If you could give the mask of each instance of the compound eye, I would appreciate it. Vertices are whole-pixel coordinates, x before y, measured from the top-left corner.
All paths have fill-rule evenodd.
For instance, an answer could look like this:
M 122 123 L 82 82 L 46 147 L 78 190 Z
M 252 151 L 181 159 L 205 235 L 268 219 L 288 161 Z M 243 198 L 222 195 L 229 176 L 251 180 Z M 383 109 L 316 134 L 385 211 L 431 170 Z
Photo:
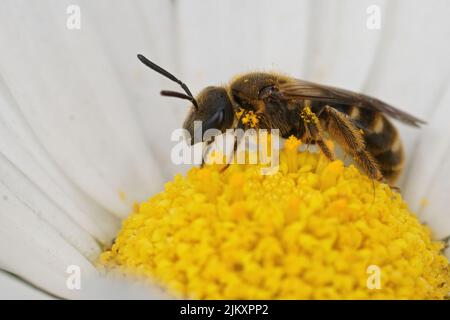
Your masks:
M 224 118 L 224 110 L 222 109 L 220 110 L 219 110 L 211 117 L 207 120 L 205 122 L 203 125 L 204 125 L 204 130 L 207 130 L 213 128 L 219 129 L 221 126 L 223 122 Z
M 270 85 L 263 87 L 259 92 L 259 99 L 262 100 L 266 99 L 267 98 L 272 97 L 278 92 L 278 88 L 276 86 L 272 85 Z
M 217 124 L 220 126 L 223 122 L 224 118 L 224 110 L 222 109 L 219 113 L 217 120 Z
M 207 127 L 210 128 L 219 128 L 223 122 L 224 118 L 224 111 L 223 109 L 218 111 L 207 121 Z

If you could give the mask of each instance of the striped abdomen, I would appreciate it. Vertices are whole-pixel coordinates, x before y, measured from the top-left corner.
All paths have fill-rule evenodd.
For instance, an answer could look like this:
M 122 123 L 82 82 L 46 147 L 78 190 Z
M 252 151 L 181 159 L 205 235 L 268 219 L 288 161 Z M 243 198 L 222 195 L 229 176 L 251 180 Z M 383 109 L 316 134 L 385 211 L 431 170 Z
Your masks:
M 394 182 L 401 172 L 403 167 L 404 159 L 403 147 L 397 130 L 389 120 L 382 113 L 354 106 L 342 105 L 332 106 L 342 112 L 348 115 L 354 124 L 363 131 L 363 136 L 366 143 L 367 150 L 374 156 L 385 179 L 389 182 Z

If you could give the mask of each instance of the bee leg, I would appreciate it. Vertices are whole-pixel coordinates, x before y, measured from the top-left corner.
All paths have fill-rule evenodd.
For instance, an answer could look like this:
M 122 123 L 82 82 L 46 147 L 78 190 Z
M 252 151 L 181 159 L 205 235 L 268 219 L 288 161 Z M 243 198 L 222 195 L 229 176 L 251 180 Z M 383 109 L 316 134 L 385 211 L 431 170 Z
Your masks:
M 450 235 L 447 236 L 443 238 L 438 240 L 439 241 L 444 242 L 444 247 L 442 248 L 442 252 L 444 252 L 448 247 L 449 249 L 450 241 Z
M 211 147 L 214 142 L 214 136 L 212 140 L 213 141 L 207 141 L 206 143 L 206 147 L 203 153 L 202 158 L 202 162 L 200 166 L 200 168 L 203 168 L 206 162 L 205 161 L 206 157 L 209 155 Z
M 401 191 L 400 187 L 396 186 L 392 184 L 387 179 L 383 178 L 382 181 L 383 183 L 387 184 L 390 188 L 390 189 L 395 191 L 399 193 L 401 193 Z
M 383 179 L 383 177 L 379 168 L 378 164 L 372 155 L 367 151 L 364 139 L 361 133 L 351 121 L 344 114 L 329 106 L 326 106 L 324 111 L 327 118 L 327 128 L 328 134 L 342 146 L 345 152 L 350 154 L 357 164 L 361 166 L 368 176 L 379 181 Z
M 315 145 L 316 143 L 316 141 L 309 137 L 306 137 L 306 136 L 302 138 L 304 141 L 305 146 L 306 144 L 306 151 L 308 152 L 310 151 L 310 147 L 311 145 Z
M 310 139 L 316 143 L 324 155 L 331 161 L 335 160 L 335 156 L 333 152 L 326 144 L 323 137 L 323 130 L 318 119 L 316 118 L 304 118 L 304 125 L 306 129 L 306 133 L 309 140 Z
M 237 138 L 235 137 L 234 141 L 233 152 L 231 156 L 231 158 L 227 159 L 227 161 L 224 167 L 220 169 L 220 172 L 223 172 L 230 166 L 232 157 L 233 157 L 233 154 L 235 154 L 237 150 L 238 144 Z
M 335 160 L 335 156 L 333 152 L 333 151 L 330 150 L 323 139 L 319 140 L 316 140 L 316 142 L 319 147 L 323 153 L 330 161 L 334 161 Z
M 230 166 L 233 155 L 236 155 L 236 153 L 242 137 L 239 138 L 239 137 L 235 135 L 234 139 L 233 152 L 230 159 L 227 159 L 227 162 L 224 167 L 220 169 L 220 172 L 223 172 Z M 236 128 L 237 129 L 243 129 L 244 127 L 244 123 L 243 125 L 242 120 L 246 112 L 245 112 L 238 118 L 238 122 Z

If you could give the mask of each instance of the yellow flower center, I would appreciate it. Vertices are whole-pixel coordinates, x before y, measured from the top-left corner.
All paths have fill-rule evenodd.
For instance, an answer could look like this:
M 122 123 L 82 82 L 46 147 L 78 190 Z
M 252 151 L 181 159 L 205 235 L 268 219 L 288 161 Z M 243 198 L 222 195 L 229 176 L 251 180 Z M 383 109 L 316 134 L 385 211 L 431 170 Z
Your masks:
M 212 165 L 191 169 L 186 176 L 179 175 L 165 185 L 165 190 L 143 203 L 126 219 L 112 248 L 101 255 L 100 264 L 107 269 L 116 269 L 147 278 L 165 287 L 176 296 L 205 299 L 423 299 L 442 299 L 448 294 L 450 280 L 448 260 L 441 254 L 443 243 L 432 241 L 429 229 L 419 223 L 399 194 L 394 192 L 386 185 L 369 179 L 352 166 L 345 168 L 341 161 L 330 162 L 319 154 L 296 151 L 299 142 L 290 137 L 280 155 L 280 170 L 274 175 L 261 175 L 259 165 L 232 165 L 222 173 L 219 165 Z

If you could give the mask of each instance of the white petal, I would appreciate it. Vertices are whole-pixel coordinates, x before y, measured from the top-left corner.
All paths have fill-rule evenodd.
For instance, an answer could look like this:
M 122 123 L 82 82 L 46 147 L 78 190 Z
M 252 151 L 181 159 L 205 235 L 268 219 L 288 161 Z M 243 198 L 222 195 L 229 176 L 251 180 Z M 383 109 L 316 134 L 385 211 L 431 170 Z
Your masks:
M 69 265 L 78 265 L 85 275 L 96 273 L 94 266 L 74 247 L 80 248 L 87 254 L 97 254 L 99 250 L 94 241 L 91 248 L 85 241 L 86 237 L 82 236 L 76 237 L 80 230 L 75 230 L 67 235 L 63 235 L 48 224 L 46 220 L 41 216 L 40 208 L 30 208 L 27 203 L 16 197 L 4 184 L 0 184 L 0 192 L 2 196 L 0 203 L 0 253 L 0 268 L 10 271 L 38 287 L 44 288 L 53 294 L 64 297 L 72 297 L 74 293 L 67 289 L 66 284 L 67 277 L 66 270 Z M 55 225 L 61 227 L 60 222 L 56 221 Z M 73 241 L 73 245 L 68 241 Z
M 305 44 L 310 30 L 307 24 L 308 14 L 308 3 L 304 1 L 288 1 L 281 5 L 276 5 L 271 1 L 242 1 L 238 3 L 231 1 L 208 2 L 200 1 L 180 1 L 176 9 L 180 27 L 178 29 L 179 47 L 182 52 L 180 56 L 182 70 L 189 75 L 189 84 L 197 91 L 208 85 L 219 85 L 228 81 L 237 74 L 266 68 L 291 73 L 301 73 L 302 65 L 306 57 Z M 199 24 L 198 17 L 202 17 Z
M 0 292 L 0 300 L 14 300 L 23 299 L 21 300 L 51 299 L 52 297 L 35 288 L 32 287 L 28 284 L 14 276 L 5 272 L 0 271 L 0 288 L 3 288 Z
M 430 115 L 447 84 L 450 67 L 450 62 L 448 58 L 450 54 L 450 42 L 443 40 L 448 38 L 449 31 L 448 14 L 450 7 L 449 1 L 433 1 L 432 5 L 426 6 L 419 0 L 401 0 L 397 1 L 388 1 L 382 17 L 381 39 L 364 91 L 422 119 L 429 120 Z M 406 150 L 407 159 L 406 166 L 414 161 L 414 156 L 411 152 L 418 136 L 422 134 L 421 130 L 397 124 Z M 400 181 L 401 187 L 405 185 Z
M 449 110 L 450 100 L 450 83 L 440 101 L 436 106 L 433 115 L 426 126 L 422 130 L 421 134 L 415 147 L 414 157 L 404 188 L 405 196 L 412 209 L 418 212 L 421 219 L 429 224 L 436 234 L 439 239 L 450 235 L 450 225 L 449 202 L 450 178 L 450 128 L 449 124 L 450 114 Z
M 77 190 L 60 172 L 48 155 L 44 152 L 34 136 L 18 113 L 12 97 L 8 93 L 4 85 L 0 81 L 0 134 L 2 138 L 0 142 L 0 153 L 2 157 L 2 164 L 9 166 L 8 171 L 14 175 L 9 179 L 9 185 L 17 193 L 26 193 L 26 188 L 31 188 L 35 192 L 39 192 L 46 198 L 54 202 L 59 211 L 57 215 L 63 217 L 67 215 L 102 243 L 108 243 L 118 228 L 118 220 L 100 208 Z M 25 196 L 32 197 L 33 193 Z M 7 179 L 6 175 L 2 179 Z
M 59 11 L 61 8 L 30 3 L 11 3 L 6 9 L 1 11 L 0 16 L 9 27 L 1 30 L 3 40 L 0 48 L 2 53 L 1 66 L 4 81 L 29 125 L 54 160 L 68 177 L 99 204 L 117 215 L 124 216 L 129 212 L 129 207 L 118 197 L 121 191 L 126 192 L 130 202 L 144 199 L 159 189 L 162 183 L 161 177 L 150 151 L 139 132 L 138 125 L 115 74 L 112 65 L 108 62 L 106 49 L 99 44 L 94 32 L 82 32 L 67 34 L 68 30 L 60 27 L 60 23 L 65 22 L 66 16 Z M 12 32 L 12 22 L 22 20 L 21 27 Z M 90 29 L 86 18 L 85 29 Z M 31 33 L 33 37 L 23 41 Z M 80 53 L 79 48 L 87 48 Z
M 161 188 L 162 178 L 152 154 L 139 130 L 138 119 L 132 112 L 133 100 L 126 98 L 113 64 L 109 63 L 107 47 L 101 47 L 93 29 L 87 22 L 85 27 L 90 32 L 70 33 L 65 27 L 66 5 L 55 6 L 53 0 L 36 4 L 18 1 L 1 3 L 0 16 L 6 26 L 0 30 L 0 94 L 0 131 L 2 138 L 0 145 L 0 168 L 1 172 L 0 197 L 0 266 L 39 287 L 61 297 L 76 297 L 80 294 L 66 289 L 66 268 L 71 264 L 80 265 L 85 276 L 97 273 L 92 263 L 101 251 L 98 242 L 109 243 L 117 230 L 119 220 L 110 214 L 124 216 L 129 213 L 133 202 L 144 199 Z M 134 44 L 130 57 L 135 63 L 135 69 L 142 68 L 135 57 L 136 48 Z M 159 111 L 155 107 L 149 118 L 156 119 Z M 135 79 L 132 67 L 127 76 Z M 120 196 L 121 190 L 126 193 L 125 202 Z
M 368 7 L 375 5 L 379 6 L 382 19 L 388 7 L 385 1 L 362 0 L 332 1 L 322 1 L 310 1 L 310 8 L 307 19 L 309 30 L 308 40 L 303 49 L 308 53 L 304 65 L 304 77 L 310 80 L 325 83 L 350 90 L 360 91 L 371 75 L 371 67 L 376 55 L 383 33 L 379 30 L 373 30 L 366 27 L 368 16 L 366 11 Z

